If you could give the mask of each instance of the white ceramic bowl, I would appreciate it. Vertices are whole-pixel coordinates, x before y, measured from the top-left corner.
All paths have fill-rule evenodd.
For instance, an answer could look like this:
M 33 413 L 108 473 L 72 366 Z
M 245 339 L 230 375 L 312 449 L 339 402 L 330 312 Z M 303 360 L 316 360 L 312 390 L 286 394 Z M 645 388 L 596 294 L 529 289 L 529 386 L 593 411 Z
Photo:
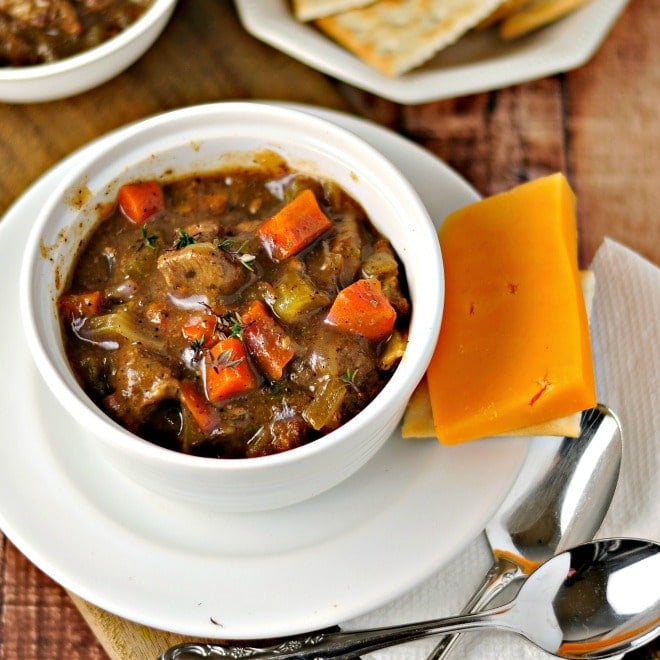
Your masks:
M 137 124 L 122 132 L 122 139 L 77 163 L 39 214 L 27 243 L 21 274 L 20 291 L 26 339 L 40 373 L 59 401 L 98 443 L 98 448 L 113 464 L 136 481 L 162 495 L 225 511 L 252 511 L 280 507 L 310 498 L 340 483 L 367 462 L 387 440 L 399 422 L 408 399 L 429 363 L 439 329 L 444 301 L 444 273 L 435 230 L 419 197 L 401 173 L 382 155 L 353 134 L 329 122 L 300 111 L 267 104 L 229 102 L 193 107 L 160 115 Z M 96 221 L 97 206 L 113 200 L 121 183 L 138 178 L 216 170 L 243 154 L 265 149 L 279 153 L 295 169 L 334 180 L 361 203 L 377 229 L 390 239 L 404 265 L 413 307 L 409 344 L 401 363 L 381 393 L 361 413 L 322 439 L 277 455 L 247 459 L 214 459 L 189 456 L 143 441 L 114 422 L 90 401 L 75 379 L 65 357 L 55 305 L 79 245 Z
M 14 67 L 0 67 L 0 101 L 15 103 L 45 102 L 67 97 L 86 91 L 103 83 L 120 73 L 142 56 L 160 35 L 169 20 L 176 5 L 176 0 L 154 0 L 152 4 L 140 18 L 114 37 L 92 48 L 75 55 L 57 61 L 34 65 Z

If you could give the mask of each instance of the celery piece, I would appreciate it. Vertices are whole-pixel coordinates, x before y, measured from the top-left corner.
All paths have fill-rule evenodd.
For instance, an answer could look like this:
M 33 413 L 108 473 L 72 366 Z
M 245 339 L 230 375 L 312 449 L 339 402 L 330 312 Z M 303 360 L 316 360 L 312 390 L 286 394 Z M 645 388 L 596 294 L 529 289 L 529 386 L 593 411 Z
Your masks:
M 318 431 L 330 425 L 336 417 L 347 393 L 347 385 L 338 378 L 331 377 L 323 381 L 318 388 L 313 399 L 304 409 L 302 415 L 306 422 Z
M 89 318 L 79 332 L 82 337 L 90 341 L 116 340 L 123 338 L 133 343 L 139 343 L 148 349 L 158 353 L 165 352 L 165 343 L 143 328 L 134 316 L 126 310 L 121 309 L 117 311 Z
M 407 344 L 407 336 L 400 331 L 395 329 L 387 341 L 381 354 L 378 359 L 378 366 L 381 370 L 388 371 L 392 369 L 401 359 L 405 351 Z
M 292 323 L 303 320 L 309 313 L 314 312 L 330 304 L 330 298 L 326 293 L 316 290 L 304 273 L 300 262 L 292 261 L 275 285 L 272 307 L 277 316 L 287 323 Z

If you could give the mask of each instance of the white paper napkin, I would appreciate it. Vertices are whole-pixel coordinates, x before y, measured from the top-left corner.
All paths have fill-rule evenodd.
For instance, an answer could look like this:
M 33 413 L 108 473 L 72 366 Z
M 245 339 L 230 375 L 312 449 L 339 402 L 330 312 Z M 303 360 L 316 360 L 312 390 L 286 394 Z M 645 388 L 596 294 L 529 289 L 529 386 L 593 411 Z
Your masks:
M 660 399 L 659 395 L 660 347 L 660 269 L 626 247 L 607 238 L 597 252 L 591 267 L 596 276 L 596 290 L 591 327 L 596 366 L 598 399 L 616 411 L 622 423 L 624 435 L 624 446 L 620 480 L 611 506 L 597 537 L 622 536 L 641 537 L 660 541 Z M 483 533 L 456 559 L 417 588 L 385 607 L 345 623 L 341 628 L 350 629 L 387 625 L 457 614 L 465 604 L 492 563 L 487 543 Z M 511 633 L 467 633 L 451 654 L 451 658 L 545 660 L 553 657 Z M 373 653 L 365 657 L 371 660 L 423 660 L 436 644 L 430 639 Z M 414 561 L 414 557 L 402 557 L 402 561 Z

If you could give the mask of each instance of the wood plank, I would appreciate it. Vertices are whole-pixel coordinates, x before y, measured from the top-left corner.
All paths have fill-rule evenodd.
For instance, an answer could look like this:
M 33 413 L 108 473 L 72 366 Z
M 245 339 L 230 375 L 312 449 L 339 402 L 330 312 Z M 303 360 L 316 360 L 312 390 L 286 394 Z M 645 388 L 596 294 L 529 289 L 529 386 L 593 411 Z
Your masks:
M 13 545 L 3 538 L 2 547 L 2 573 L 0 601 L 0 657 L 9 660 L 46 660 L 50 659 L 83 660 L 104 660 L 107 656 L 89 628 L 85 626 L 68 595 L 61 587 L 47 577 L 21 554 Z
M 567 129 L 570 166 L 577 192 L 583 237 L 581 248 L 583 261 L 588 262 L 606 234 L 622 242 L 660 265 L 660 186 L 657 181 L 660 171 L 660 124 L 659 120 L 660 61 L 657 36 L 660 32 L 660 0 L 644 0 L 631 3 L 616 25 L 609 38 L 590 63 L 567 77 L 568 112 Z
M 191 637 L 185 637 L 164 631 L 160 631 L 120 618 L 108 613 L 73 594 L 68 595 L 111 660 L 135 660 L 140 659 L 153 660 L 173 645 L 197 640 Z
M 560 170 L 565 170 L 565 156 L 562 125 L 563 119 L 560 79 L 549 78 L 521 86 L 516 86 L 493 93 L 485 93 L 415 108 L 403 108 L 403 124 L 407 135 L 430 150 L 457 170 L 484 196 L 507 190 L 521 182 Z

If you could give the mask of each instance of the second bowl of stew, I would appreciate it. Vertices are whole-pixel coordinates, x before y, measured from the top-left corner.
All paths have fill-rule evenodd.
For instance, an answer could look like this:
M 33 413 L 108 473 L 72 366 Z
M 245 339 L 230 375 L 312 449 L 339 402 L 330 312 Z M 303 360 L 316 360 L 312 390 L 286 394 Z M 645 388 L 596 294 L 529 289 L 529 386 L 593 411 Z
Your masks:
M 92 89 L 119 74 L 143 55 L 157 39 L 167 24 L 176 6 L 176 0 L 59 0 L 55 2 L 0 2 L 0 102 L 27 103 L 50 101 L 67 97 Z
M 163 114 L 121 131 L 121 138 L 77 166 L 57 190 L 37 220 L 26 249 L 21 288 L 25 326 L 36 367 L 61 403 L 98 443 L 100 453 L 136 481 L 165 496 L 230 511 L 264 510 L 299 502 L 339 484 L 372 457 L 392 433 L 431 356 L 442 315 L 444 271 L 435 232 L 422 203 L 401 173 L 374 149 L 349 132 L 302 111 L 257 103 L 218 103 Z

